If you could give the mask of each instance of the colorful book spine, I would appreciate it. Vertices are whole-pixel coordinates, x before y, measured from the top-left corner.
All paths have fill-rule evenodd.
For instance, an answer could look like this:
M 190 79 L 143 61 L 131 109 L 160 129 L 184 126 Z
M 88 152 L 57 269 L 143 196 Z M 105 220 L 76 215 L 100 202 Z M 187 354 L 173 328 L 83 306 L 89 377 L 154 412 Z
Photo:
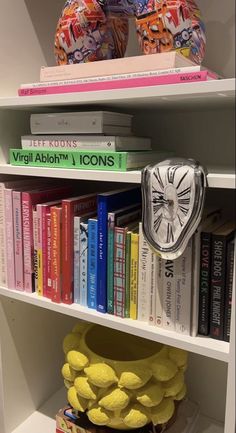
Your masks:
M 149 315 L 149 300 L 148 293 L 150 285 L 150 271 L 151 251 L 148 244 L 144 237 L 142 228 L 142 224 L 140 221 L 139 226 L 139 265 L 138 270 L 139 268 L 138 283 L 138 320 L 147 322 Z
M 80 304 L 84 306 L 87 306 L 87 283 L 88 275 L 87 271 L 88 265 L 88 224 L 84 222 L 81 222 L 80 225 Z
M 131 233 L 131 256 L 130 277 L 130 318 L 134 320 L 138 319 L 137 318 L 137 314 L 138 292 L 138 271 L 139 249 L 139 234 L 137 233 Z
M 113 191 L 109 193 L 98 194 L 98 204 L 97 208 L 98 222 L 98 279 L 97 302 L 97 310 L 104 313 L 107 311 L 107 230 L 108 212 L 113 211 L 125 206 L 140 202 L 141 200 L 140 188 L 124 188 L 126 189 Z
M 82 195 L 73 199 L 66 200 L 62 200 L 62 246 L 63 252 L 62 273 L 63 277 L 62 294 L 62 302 L 69 304 L 73 303 L 74 281 L 74 243 L 73 239 L 74 233 L 74 216 L 82 216 L 89 212 L 95 211 L 97 204 L 97 194 L 89 194 L 87 195 Z
M 115 217 L 113 212 L 109 212 L 108 215 L 107 239 L 107 312 L 110 314 L 114 314 L 114 241 L 115 221 Z
M 23 242 L 22 219 L 22 212 L 21 191 L 13 191 L 12 200 L 13 198 L 13 211 L 14 233 L 14 245 L 15 267 L 16 289 L 23 291 L 24 289 L 24 284 L 23 261 Z
M 210 313 L 210 297 L 211 275 L 211 236 L 212 236 L 210 231 L 201 231 L 200 250 L 200 266 L 199 289 L 199 303 L 198 326 L 198 333 L 201 335 L 209 335 Z
M 61 263 L 62 247 L 61 243 L 62 241 L 61 237 L 62 215 L 62 208 L 54 206 L 51 209 L 51 252 L 51 267 L 52 289 L 52 302 L 60 303 L 62 299 L 62 274 Z
M 232 298 L 233 281 L 234 269 L 234 241 L 230 241 L 232 242 L 228 242 L 227 247 L 226 271 L 226 278 L 225 297 L 225 301 L 224 322 L 224 341 L 230 342 L 230 330 L 231 320 Z
M 125 268 L 126 263 L 125 262 L 125 249 L 127 228 L 119 227 L 115 227 L 114 232 L 114 315 L 121 317 L 125 317 Z
M 160 257 L 156 257 L 156 267 L 157 265 L 156 274 L 156 293 L 155 300 L 156 298 L 155 319 L 155 323 L 157 327 L 162 327 L 163 325 L 163 261 Z
M 41 207 L 40 209 L 38 204 L 36 207 L 37 211 L 38 228 L 37 243 L 37 264 L 38 268 L 37 271 L 38 279 L 37 292 L 39 296 L 43 296 L 43 251 L 42 253 L 43 247 L 43 243 L 42 224 L 42 220 Z
M 22 211 L 23 233 L 23 241 L 24 263 L 24 276 L 25 292 L 34 292 L 34 283 L 33 276 L 34 278 L 33 269 L 33 259 L 32 261 L 33 253 L 33 230 L 32 223 L 33 225 L 32 216 L 32 210 L 30 204 L 30 198 L 28 193 L 22 192 Z
M 156 313 L 156 279 L 157 263 L 156 256 L 155 254 L 151 252 L 150 259 L 150 278 L 148 292 L 149 296 L 148 311 L 148 322 L 151 326 L 155 325 Z
M 170 330 L 175 330 L 175 279 L 174 260 L 164 260 L 163 281 L 163 328 Z
M 5 222 L 6 247 L 6 255 L 7 277 L 8 289 L 16 289 L 15 272 L 15 265 L 14 244 L 14 240 L 13 225 L 14 227 L 13 218 L 12 193 L 12 189 L 5 189 L 4 193 L 5 205 L 5 213 L 6 217 Z
M 75 303 L 79 304 L 80 302 L 80 217 L 75 216 L 74 219 L 74 291 L 73 298 Z
M 87 299 L 88 303 L 88 307 L 92 309 L 97 309 L 97 265 L 98 261 L 97 254 L 98 250 L 97 249 L 98 227 L 98 223 L 97 219 L 90 218 L 88 221 L 88 297 Z
M 126 232 L 126 237 L 125 256 L 125 265 L 126 263 L 125 270 L 125 318 L 130 318 L 130 276 L 131 248 L 131 231 Z
M 45 277 L 45 291 L 44 295 L 48 298 L 51 299 L 52 295 L 52 290 L 51 269 L 51 214 L 50 212 L 46 214 L 46 237 L 45 241 L 46 245 L 45 258 L 45 270 L 46 268 Z
M 182 334 L 190 335 L 191 317 L 191 300 L 192 278 L 192 239 L 190 239 L 186 248 L 182 255 L 175 260 L 174 268 L 175 266 L 175 331 Z
M 75 84 L 59 86 L 55 86 L 55 85 L 36 88 L 32 87 L 23 89 L 18 89 L 18 95 L 21 96 L 49 95 L 58 94 L 79 92 L 102 91 L 120 89 L 124 89 L 145 87 L 163 85 L 176 84 L 194 82 L 206 81 L 208 77 L 208 72 L 205 70 L 196 72 L 171 74 L 157 76 L 137 77 L 125 79 L 109 80 L 98 82 Z
M 32 212 L 33 226 L 33 268 L 34 282 L 34 286 L 36 293 L 38 290 L 38 253 L 37 255 L 38 247 L 38 215 L 37 210 L 33 210 Z
M 5 227 L 6 223 L 5 214 L 5 208 L 4 187 L 5 187 L 4 183 L 0 182 L 0 285 L 5 287 L 9 286 L 7 278 L 7 265 L 6 238 L 6 234 Z

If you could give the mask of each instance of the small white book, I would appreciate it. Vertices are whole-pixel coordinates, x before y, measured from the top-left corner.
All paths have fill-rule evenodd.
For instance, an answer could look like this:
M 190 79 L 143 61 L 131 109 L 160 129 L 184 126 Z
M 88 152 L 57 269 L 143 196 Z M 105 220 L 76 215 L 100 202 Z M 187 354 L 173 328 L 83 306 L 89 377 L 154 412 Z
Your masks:
M 87 111 L 85 112 L 77 112 L 55 113 L 31 114 L 30 119 L 31 134 L 87 134 L 130 135 L 131 131 L 132 115 L 114 112 L 100 111 Z
M 149 246 L 143 234 L 142 225 L 142 221 L 139 224 L 139 259 L 138 290 L 138 320 L 141 321 L 148 322 L 149 318 L 149 300 L 150 296 L 151 276 L 151 251 Z
M 175 260 L 175 286 L 176 290 L 175 297 L 176 295 L 175 304 L 175 328 L 176 332 L 187 335 L 190 335 L 191 331 L 191 305 L 192 283 L 192 237 L 188 243 L 184 251 L 180 257 Z
M 72 151 L 83 150 L 113 151 L 121 151 L 144 150 L 151 150 L 151 139 L 146 137 L 126 136 L 115 136 L 93 135 L 28 135 L 21 137 L 21 141 L 22 149 L 36 149 L 43 150 L 43 149 Z

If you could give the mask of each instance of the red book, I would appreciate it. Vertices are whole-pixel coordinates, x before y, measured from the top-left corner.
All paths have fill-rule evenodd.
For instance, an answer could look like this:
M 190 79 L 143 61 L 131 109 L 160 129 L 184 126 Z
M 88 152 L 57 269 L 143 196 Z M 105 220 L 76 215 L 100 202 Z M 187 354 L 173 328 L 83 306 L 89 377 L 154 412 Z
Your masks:
M 93 194 L 82 195 L 78 197 L 74 197 L 69 199 L 62 200 L 62 249 L 63 253 L 62 272 L 63 285 L 62 292 L 62 302 L 70 305 L 73 301 L 73 293 L 74 271 L 74 256 L 73 258 L 74 250 L 74 216 L 82 216 L 88 213 L 96 210 L 97 206 L 97 194 L 91 193 Z
M 51 209 L 51 269 L 52 291 L 52 301 L 57 303 L 61 303 L 61 298 L 62 286 L 61 282 L 62 278 L 61 279 L 62 269 L 61 265 L 62 259 L 62 229 L 62 208 L 58 206 L 53 206 Z

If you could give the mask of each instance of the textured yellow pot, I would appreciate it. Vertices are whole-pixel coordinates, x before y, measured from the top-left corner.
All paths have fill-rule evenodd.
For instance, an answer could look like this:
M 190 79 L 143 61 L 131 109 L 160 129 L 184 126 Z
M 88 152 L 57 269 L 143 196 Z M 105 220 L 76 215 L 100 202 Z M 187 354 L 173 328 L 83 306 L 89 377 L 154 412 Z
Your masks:
M 187 352 L 182 350 L 167 346 L 97 325 L 78 323 L 74 328 L 71 333 L 66 336 L 63 342 L 63 349 L 67 360 L 62 368 L 65 385 L 68 389 L 68 400 L 73 408 L 86 413 L 91 422 L 97 425 L 106 425 L 115 429 L 126 430 L 139 428 L 151 422 L 156 425 L 167 423 L 174 413 L 175 409 L 175 401 L 183 399 L 186 393 L 186 387 L 183 376 L 187 366 Z

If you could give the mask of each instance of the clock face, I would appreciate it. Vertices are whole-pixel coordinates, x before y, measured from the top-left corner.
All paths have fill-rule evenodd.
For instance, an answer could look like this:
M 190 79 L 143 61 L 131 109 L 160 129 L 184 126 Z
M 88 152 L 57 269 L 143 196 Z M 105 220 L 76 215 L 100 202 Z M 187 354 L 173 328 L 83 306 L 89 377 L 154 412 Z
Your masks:
M 204 174 L 200 167 L 193 164 L 193 160 L 182 160 L 178 158 L 171 160 L 167 160 L 154 166 L 149 166 L 144 169 L 142 180 L 142 187 L 144 199 L 143 220 L 144 233 L 152 247 L 165 258 L 169 258 L 171 253 L 175 254 L 175 258 L 182 253 L 183 247 L 196 228 L 199 222 L 203 205 L 204 191 Z

